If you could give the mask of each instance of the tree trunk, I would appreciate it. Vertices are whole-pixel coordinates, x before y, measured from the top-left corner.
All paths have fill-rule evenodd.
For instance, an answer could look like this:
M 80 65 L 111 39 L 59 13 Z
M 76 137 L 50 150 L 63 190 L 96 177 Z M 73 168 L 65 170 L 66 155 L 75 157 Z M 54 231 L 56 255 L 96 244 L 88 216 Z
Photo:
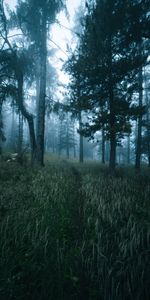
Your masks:
M 115 118 L 114 101 L 113 87 L 112 82 L 112 73 L 110 76 L 110 83 L 109 92 L 110 110 L 110 155 L 109 166 L 111 171 L 113 172 L 115 170 L 116 162 L 116 139 L 115 122 Z
M 46 13 L 43 12 L 43 15 L 41 27 L 41 38 L 40 57 L 40 84 L 39 99 L 38 104 L 37 123 L 37 163 L 43 166 L 44 164 L 44 142 L 45 122 L 45 107 L 46 87 L 46 69 L 47 49 L 47 37 L 46 18 Z
M 127 144 L 128 142 L 127 147 L 127 162 L 128 166 L 130 163 L 130 134 L 128 134 L 128 137 Z
M 16 151 L 15 142 L 15 108 L 13 103 L 12 109 L 12 113 L 11 128 L 11 133 L 10 142 L 10 146 L 12 151 Z
M 115 169 L 116 163 L 116 136 L 115 123 L 116 119 L 115 117 L 114 98 L 113 82 L 112 67 L 112 41 L 111 32 L 108 41 L 108 49 L 109 57 L 108 55 L 109 71 L 109 101 L 110 115 L 109 119 L 110 127 L 110 154 L 109 167 L 111 172 L 113 173 Z
M 148 142 L 148 165 L 150 168 L 150 142 Z
M 68 140 L 66 146 L 66 152 L 67 158 L 68 160 L 70 156 L 69 145 Z
M 75 132 L 75 127 L 73 124 L 73 148 L 74 158 L 76 158 L 76 145 Z
M 105 132 L 103 127 L 102 130 L 102 164 L 105 164 Z
M 145 91 L 146 107 L 146 118 L 147 130 L 146 134 L 147 132 L 147 149 L 148 163 L 149 168 L 150 166 L 150 117 L 149 113 L 150 114 L 149 110 L 150 106 L 148 94 L 148 87 L 146 78 L 145 69 L 144 67 L 144 79 Z
M 82 114 L 80 110 L 79 115 L 79 133 L 80 137 L 79 144 L 79 162 L 82 163 L 83 163 L 84 158 L 83 151 L 83 135 L 80 133 L 82 129 Z
M 142 114 L 140 114 L 138 118 L 138 122 L 137 135 L 136 154 L 135 168 L 139 170 L 140 169 L 141 161 L 141 153 L 142 137 Z M 140 67 L 139 72 L 139 109 L 143 108 L 142 107 L 142 103 L 143 93 L 142 88 L 143 90 L 143 82 L 142 67 Z
M 110 141 L 110 157 L 109 166 L 112 171 L 116 170 L 115 169 L 116 163 L 116 138 L 115 134 L 111 134 Z
M 36 112 L 35 127 L 36 137 L 37 139 L 38 125 L 38 120 L 37 116 L 38 116 L 39 103 L 40 87 L 40 79 L 39 81 L 40 76 L 39 67 L 39 63 L 38 66 L 36 68 Z M 39 60 L 38 56 L 37 59 L 38 60 Z
M 2 116 L 2 101 L 0 98 L 0 156 L 2 153 L 2 138 L 3 132 L 2 131 L 3 127 Z
M 35 135 L 34 124 L 33 115 L 28 112 L 24 106 L 23 99 L 23 76 L 22 74 L 18 72 L 18 70 L 17 69 L 16 75 L 18 83 L 18 105 L 19 109 L 22 113 L 23 117 L 24 116 L 28 123 L 30 136 L 31 150 L 31 164 L 34 165 L 36 158 L 36 140 Z
M 56 152 L 55 143 L 55 132 L 54 123 L 52 126 L 52 152 L 55 153 Z
M 68 126 L 69 126 L 67 121 L 67 129 L 66 142 L 66 153 L 68 160 L 70 156 L 69 142 L 69 130 Z
M 106 139 L 105 146 L 105 160 L 108 164 L 109 161 L 110 151 L 110 142 L 107 140 Z
M 19 111 L 19 121 L 18 136 L 18 152 L 20 159 L 22 155 L 22 149 L 23 151 L 22 147 L 23 149 L 23 117 L 21 111 Z
M 18 107 L 22 114 L 24 116 L 28 123 L 30 136 L 31 150 L 31 164 L 33 165 L 35 161 L 36 157 L 36 142 L 34 126 L 33 115 L 29 113 L 26 109 L 24 105 L 23 94 L 23 74 L 21 69 L 19 60 L 16 53 L 11 46 L 7 37 L 6 36 L 5 41 L 9 47 L 12 52 L 13 56 L 14 54 L 14 59 L 15 65 L 14 70 L 18 85 L 17 90 L 18 97 L 17 102 Z

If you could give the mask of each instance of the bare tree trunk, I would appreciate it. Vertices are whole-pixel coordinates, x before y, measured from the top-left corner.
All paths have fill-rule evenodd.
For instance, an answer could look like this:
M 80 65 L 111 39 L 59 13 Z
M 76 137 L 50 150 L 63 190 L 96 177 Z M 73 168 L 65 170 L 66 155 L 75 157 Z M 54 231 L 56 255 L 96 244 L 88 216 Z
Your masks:
M 52 152 L 55 153 L 56 152 L 55 141 L 55 128 L 53 123 L 52 128 Z
M 115 134 L 112 133 L 111 135 L 110 142 L 110 157 L 109 166 L 112 171 L 116 170 L 115 169 L 116 163 L 116 138 Z
M 0 156 L 2 153 L 2 146 L 3 134 L 2 130 L 3 128 L 2 113 L 2 102 L 0 98 Z
M 105 132 L 103 127 L 102 130 L 102 164 L 105 164 Z
M 40 84 L 39 99 L 38 104 L 37 123 L 37 163 L 43 166 L 44 164 L 44 142 L 45 122 L 45 107 L 46 87 L 46 69 L 47 49 L 47 37 L 46 18 L 46 13 L 43 12 L 43 17 L 41 27 L 41 38 L 40 57 Z
M 36 81 L 36 117 L 35 124 L 36 136 L 37 138 L 38 126 L 38 117 L 37 119 L 38 114 L 39 102 L 39 74 L 37 74 Z
M 110 89 L 109 94 L 110 100 L 109 98 L 110 104 L 110 155 L 109 166 L 111 171 L 113 172 L 115 170 L 116 162 L 116 139 L 115 122 L 115 115 L 114 106 L 114 102 L 113 87 L 111 83 L 110 84 Z
M 127 163 L 129 166 L 130 162 L 130 134 L 128 134 L 127 143 L 128 143 L 127 146 Z
M 150 168 L 150 142 L 148 142 L 148 165 Z
M 140 169 L 141 161 L 141 153 L 142 137 L 142 114 L 140 114 L 138 118 L 138 122 L 137 135 L 136 154 L 136 156 L 135 167 L 136 169 Z M 139 72 L 139 108 L 142 108 L 143 89 L 143 82 L 142 67 L 140 67 Z
M 18 136 L 18 152 L 20 159 L 22 155 L 23 141 L 23 117 L 21 111 L 19 111 L 19 121 Z
M 64 143 L 65 145 L 64 141 L 65 137 L 64 136 L 65 129 L 64 131 L 64 121 L 62 117 L 61 116 L 59 125 L 58 138 L 58 155 L 60 156 L 62 153 L 63 148 L 64 150 Z
M 75 133 L 75 124 L 73 124 L 73 148 L 74 158 L 76 158 L 76 146 Z
M 105 146 L 105 160 L 108 164 L 109 161 L 110 149 L 110 142 L 107 140 L 106 139 Z
M 84 158 L 83 151 L 83 136 L 80 132 L 82 131 L 82 114 L 80 110 L 79 115 L 79 134 L 80 138 L 79 143 L 79 162 L 82 163 L 83 163 Z
M 109 120 L 110 126 L 110 154 L 109 167 L 111 172 L 113 173 L 115 169 L 116 165 L 116 137 L 115 122 L 116 118 L 115 117 L 114 100 L 113 80 L 112 75 L 112 41 L 111 34 L 110 34 L 108 47 L 109 55 L 109 59 L 108 57 L 109 63 L 109 100 L 110 116 Z
M 14 104 L 12 107 L 12 113 L 11 128 L 11 133 L 10 142 L 10 146 L 12 151 L 15 151 L 15 115 Z
M 148 94 L 148 89 L 146 77 L 145 71 L 145 67 L 144 70 L 144 75 L 145 91 L 146 107 L 146 117 L 147 133 L 146 131 L 147 137 L 147 147 L 148 163 L 149 168 L 150 166 L 150 114 L 149 110 L 150 108 L 150 104 Z
M 69 127 L 68 118 L 68 114 L 67 116 L 67 120 L 66 127 L 67 125 L 66 132 L 67 130 L 66 135 L 66 153 L 68 160 L 70 155 L 69 142 L 69 137 L 70 139 L 69 132 Z
M 76 145 L 74 144 L 73 152 L 74 154 L 74 158 L 76 158 Z

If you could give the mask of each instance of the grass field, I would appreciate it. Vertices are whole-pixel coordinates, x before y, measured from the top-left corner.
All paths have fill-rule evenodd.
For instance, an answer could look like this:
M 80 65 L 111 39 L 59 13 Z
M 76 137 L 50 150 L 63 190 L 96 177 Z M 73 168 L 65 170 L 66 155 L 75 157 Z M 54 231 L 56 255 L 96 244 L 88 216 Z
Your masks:
M 118 168 L 114 176 L 110 176 L 107 168 L 95 163 L 86 163 L 82 165 L 54 159 L 46 164 L 46 168 L 33 170 L 27 167 L 22 167 L 14 163 L 0 163 L 0 300 L 85 300 L 150 300 L 150 294 L 150 170 L 145 168 L 141 173 L 136 173 L 132 168 L 124 169 Z

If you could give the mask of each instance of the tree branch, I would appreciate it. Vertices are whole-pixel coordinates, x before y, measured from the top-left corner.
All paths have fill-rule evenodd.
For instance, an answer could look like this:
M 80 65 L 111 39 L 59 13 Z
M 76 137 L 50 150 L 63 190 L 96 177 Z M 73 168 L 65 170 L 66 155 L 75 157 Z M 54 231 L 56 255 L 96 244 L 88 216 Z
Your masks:
M 49 41 L 53 43 L 60 51 L 64 53 L 67 57 L 68 59 L 68 54 L 55 42 L 49 38 Z

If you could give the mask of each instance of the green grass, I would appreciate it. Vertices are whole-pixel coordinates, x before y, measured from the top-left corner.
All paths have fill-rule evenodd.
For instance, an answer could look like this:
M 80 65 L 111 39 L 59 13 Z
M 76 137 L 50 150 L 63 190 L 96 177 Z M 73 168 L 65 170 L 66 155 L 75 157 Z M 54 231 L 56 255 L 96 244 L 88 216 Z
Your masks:
M 107 168 L 95 163 L 87 163 L 83 166 L 75 162 L 71 163 L 53 159 L 47 163 L 45 168 L 32 170 L 13 163 L 0 163 L 0 300 L 7 300 L 70 300 L 74 299 L 91 300 L 150 300 L 150 269 L 149 261 L 150 247 L 150 173 L 147 168 L 138 175 L 132 168 L 124 169 L 117 169 L 115 176 L 110 176 Z

